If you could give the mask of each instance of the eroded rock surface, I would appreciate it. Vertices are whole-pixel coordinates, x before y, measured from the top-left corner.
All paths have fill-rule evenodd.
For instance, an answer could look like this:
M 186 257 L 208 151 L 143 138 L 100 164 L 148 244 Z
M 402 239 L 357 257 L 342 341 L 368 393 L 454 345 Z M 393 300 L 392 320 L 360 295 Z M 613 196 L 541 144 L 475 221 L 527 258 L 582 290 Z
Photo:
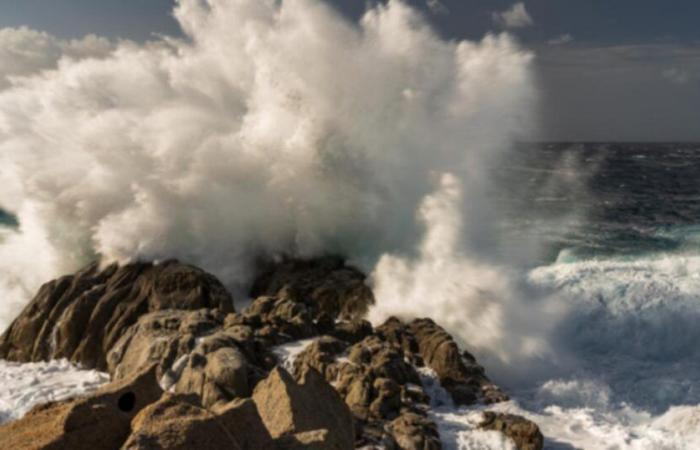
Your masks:
M 278 263 L 270 264 L 264 268 L 254 283 L 251 293 L 253 297 L 266 296 L 280 296 L 290 298 L 296 302 L 305 304 L 313 309 L 315 320 L 324 314 L 334 318 L 346 319 L 363 318 L 370 306 L 374 304 L 374 296 L 371 290 L 365 283 L 366 276 L 358 270 L 345 264 L 344 259 L 337 257 L 326 257 L 310 260 L 302 260 L 288 259 Z
M 131 433 L 131 421 L 141 410 L 159 399 L 162 392 L 157 382 L 155 367 L 151 367 L 133 377 L 108 385 L 89 397 L 57 403 L 52 403 L 36 407 L 20 420 L 0 426 L 0 449 L 82 449 L 103 450 L 118 449 Z
M 518 450 L 541 450 L 543 447 L 544 438 L 538 426 L 534 423 L 520 416 L 509 414 L 505 414 L 488 411 L 484 413 L 484 418 L 479 427 L 486 430 L 498 431 L 504 434 L 514 442 Z
M 274 438 L 319 430 L 328 430 L 328 435 L 324 439 L 328 449 L 354 449 L 354 427 L 352 415 L 338 394 L 315 369 L 306 369 L 299 375 L 299 383 L 283 369 L 275 367 L 268 378 L 258 384 L 252 397 L 267 428 Z
M 404 322 L 394 317 L 375 328 L 362 317 L 374 300 L 363 274 L 334 257 L 315 260 L 286 260 L 266 267 L 253 286 L 254 299 L 243 312 L 235 313 L 231 298 L 215 278 L 196 268 L 176 262 L 109 267 L 101 271 L 95 264 L 76 274 L 46 284 L 0 340 L 0 357 L 21 361 L 66 357 L 87 367 L 110 371 L 113 381 L 108 389 L 88 398 L 39 407 L 19 421 L 0 428 L 0 448 L 59 448 L 69 442 L 77 449 L 110 448 L 149 449 L 221 448 L 274 450 L 371 448 L 436 450 L 441 448 L 437 426 L 430 418 L 431 400 L 420 378 L 433 373 L 456 404 L 493 403 L 508 397 L 488 379 L 482 367 L 441 327 L 428 318 Z M 503 432 L 525 450 L 540 449 L 542 438 L 535 424 L 514 416 L 487 416 L 482 427 Z M 308 339 L 310 343 L 288 367 L 293 374 L 288 373 L 274 355 L 280 345 Z M 136 399 L 126 412 L 115 412 L 114 407 L 128 384 Z M 148 372 L 152 391 L 132 384 Z M 82 439 L 81 434 L 90 432 L 93 436 Z M 93 417 L 110 424 L 98 424 Z
M 137 263 L 121 266 L 115 264 L 101 270 L 97 264 L 93 264 L 73 275 L 66 276 L 45 284 L 0 339 L 0 358 L 22 362 L 66 358 L 73 362 L 103 371 L 107 369 L 107 353 L 127 329 L 137 321 L 140 316 L 148 312 L 169 309 L 191 310 L 204 308 L 217 309 L 223 312 L 233 312 L 233 300 L 221 283 L 215 277 L 197 268 L 173 260 L 159 264 Z

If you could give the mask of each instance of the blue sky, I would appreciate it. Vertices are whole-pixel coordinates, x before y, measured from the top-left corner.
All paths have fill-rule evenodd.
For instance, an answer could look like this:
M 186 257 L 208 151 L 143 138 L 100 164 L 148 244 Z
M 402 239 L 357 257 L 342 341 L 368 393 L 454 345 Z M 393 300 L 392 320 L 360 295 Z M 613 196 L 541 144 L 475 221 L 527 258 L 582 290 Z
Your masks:
M 545 133 L 541 138 L 556 140 L 700 140 L 700 127 L 696 126 L 700 105 L 700 28 L 696 25 L 700 17 L 700 3 L 696 0 L 678 0 L 671 2 L 652 0 L 525 0 L 519 10 L 513 0 L 404 0 L 425 11 L 440 33 L 451 39 L 477 39 L 489 32 L 507 29 L 537 53 L 537 68 L 542 92 Z M 21 0 L 0 0 L 0 27 L 27 26 L 66 38 L 79 37 L 88 33 L 142 40 L 156 33 L 178 34 L 178 26 L 170 16 L 173 0 Z M 365 0 L 328 0 L 349 17 L 358 17 L 365 9 Z

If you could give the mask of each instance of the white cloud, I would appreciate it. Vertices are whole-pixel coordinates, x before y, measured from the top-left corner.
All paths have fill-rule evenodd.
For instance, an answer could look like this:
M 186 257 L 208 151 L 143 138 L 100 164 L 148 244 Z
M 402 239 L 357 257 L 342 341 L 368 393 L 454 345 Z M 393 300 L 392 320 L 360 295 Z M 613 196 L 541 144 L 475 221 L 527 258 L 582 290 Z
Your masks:
M 662 72 L 662 76 L 667 80 L 675 84 L 683 85 L 689 82 L 692 77 L 690 73 L 686 70 L 681 69 L 677 68 L 671 68 Z
M 439 0 L 426 0 L 426 3 L 428 7 L 433 13 L 438 14 L 442 14 L 449 13 L 449 9 Z
M 492 13 L 492 20 L 498 25 L 505 28 L 521 28 L 530 26 L 534 24 L 534 22 L 527 10 L 523 2 L 518 2 L 509 9 L 505 11 Z
M 573 42 L 574 39 L 572 35 L 567 33 L 556 37 L 546 42 L 550 45 L 564 45 Z

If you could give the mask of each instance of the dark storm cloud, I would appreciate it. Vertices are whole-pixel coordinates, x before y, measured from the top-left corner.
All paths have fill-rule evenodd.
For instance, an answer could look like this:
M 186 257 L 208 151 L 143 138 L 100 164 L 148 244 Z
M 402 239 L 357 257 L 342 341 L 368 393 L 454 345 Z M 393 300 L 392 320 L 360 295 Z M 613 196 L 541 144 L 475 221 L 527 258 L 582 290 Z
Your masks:
M 654 0 L 523 0 L 404 0 L 426 13 L 437 30 L 445 37 L 456 39 L 479 39 L 485 34 L 507 28 L 525 45 L 538 53 L 537 66 L 543 98 L 544 138 L 575 140 L 700 140 L 700 129 L 694 124 L 700 107 L 700 75 L 698 59 L 700 35 L 697 19 L 700 15 L 700 3 L 695 0 L 679 0 L 671 3 Z M 105 0 L 24 0 L 20 2 L 0 2 L 0 26 L 26 25 L 55 34 L 63 38 L 76 38 L 90 33 L 108 36 L 144 40 L 156 33 L 177 34 L 178 29 L 170 14 L 174 0 L 122 0 L 118 2 Z M 355 19 L 361 16 L 367 4 L 366 0 L 327 0 L 343 14 Z M 507 27 L 508 17 L 511 23 L 530 26 Z

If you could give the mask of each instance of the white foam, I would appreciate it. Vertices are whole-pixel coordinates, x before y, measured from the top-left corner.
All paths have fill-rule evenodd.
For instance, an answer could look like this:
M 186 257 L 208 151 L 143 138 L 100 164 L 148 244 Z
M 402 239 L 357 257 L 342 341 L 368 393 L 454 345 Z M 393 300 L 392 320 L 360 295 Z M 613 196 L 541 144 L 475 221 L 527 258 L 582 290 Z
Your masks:
M 294 364 L 296 357 L 319 338 L 311 338 L 302 340 L 295 341 L 275 347 L 271 350 L 281 364 L 287 371 L 291 373 L 293 372 Z
M 109 381 L 109 375 L 92 370 L 82 370 L 71 364 L 66 360 L 59 360 L 47 362 L 21 364 L 0 360 L 0 423 L 20 418 L 34 406 L 48 402 L 57 401 L 78 396 L 92 392 L 105 383 Z
M 329 252 L 345 254 L 369 271 L 386 251 L 411 252 L 422 231 L 414 213 L 445 171 L 465 186 L 464 217 L 472 218 L 465 242 L 495 232 L 487 223 L 495 208 L 481 199 L 489 183 L 486 168 L 508 154 L 516 137 L 527 137 L 537 121 L 535 85 L 531 63 L 533 57 L 506 34 L 488 35 L 478 42 L 445 40 L 432 30 L 425 19 L 405 2 L 396 0 L 371 6 L 359 22 L 353 24 L 319 0 L 180 0 L 173 11 L 185 34 L 184 39 L 158 38 L 148 43 L 118 42 L 97 57 L 53 56 L 33 70 L 23 70 L 15 83 L 0 89 L 0 206 L 18 216 L 20 229 L 8 231 L 0 248 L 0 322 L 7 324 L 42 282 L 74 270 L 99 255 L 107 261 L 182 259 L 211 271 L 233 289 L 246 287 L 255 258 L 287 252 L 305 256 Z M 22 32 L 22 42 L 51 39 L 46 34 Z M 17 41 L 0 39 L 0 47 Z M 57 60 L 55 70 L 43 70 Z M 53 52 L 66 46 L 50 45 Z

